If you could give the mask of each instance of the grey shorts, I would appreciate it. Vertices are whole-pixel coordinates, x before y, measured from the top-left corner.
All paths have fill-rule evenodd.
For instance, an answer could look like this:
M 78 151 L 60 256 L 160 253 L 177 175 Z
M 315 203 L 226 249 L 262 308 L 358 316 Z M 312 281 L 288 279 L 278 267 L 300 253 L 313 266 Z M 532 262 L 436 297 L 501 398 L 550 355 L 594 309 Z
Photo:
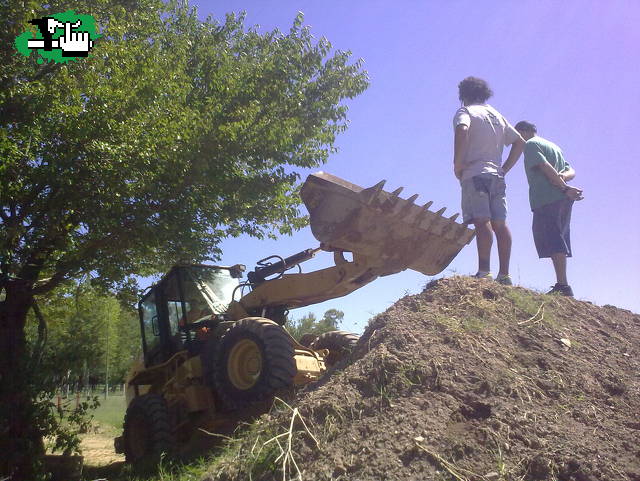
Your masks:
M 570 224 L 573 201 L 567 198 L 548 204 L 542 206 L 533 210 L 533 223 L 532 227 L 534 240 L 538 254 L 540 258 L 550 258 L 552 254 L 563 253 L 568 257 L 572 256 L 570 237 Z
M 462 197 L 461 205 L 463 217 L 463 222 L 467 224 L 472 223 L 474 219 L 486 219 L 504 221 L 507 213 L 506 188 L 504 177 L 495 174 L 485 173 L 461 181 Z

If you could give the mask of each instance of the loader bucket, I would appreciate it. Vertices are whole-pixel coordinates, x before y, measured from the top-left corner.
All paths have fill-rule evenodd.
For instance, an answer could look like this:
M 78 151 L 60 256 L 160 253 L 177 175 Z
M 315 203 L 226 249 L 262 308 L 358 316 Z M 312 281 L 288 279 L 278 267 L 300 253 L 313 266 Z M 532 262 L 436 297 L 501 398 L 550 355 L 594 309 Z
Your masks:
M 347 251 L 369 259 L 375 259 L 376 263 L 383 266 L 381 275 L 388 275 L 409 268 L 427 275 L 434 275 L 444 270 L 466 244 L 472 240 L 475 232 L 464 225 L 455 222 L 458 213 L 446 219 L 443 214 L 445 207 L 435 212 L 428 210 L 433 202 L 427 202 L 423 207 L 414 204 L 417 194 L 405 200 L 399 197 L 402 188 L 389 192 L 383 190 L 384 181 L 366 189 L 329 174 L 320 172 L 308 176 L 301 190 L 301 196 L 309 212 L 311 230 L 323 249 L 330 251 Z

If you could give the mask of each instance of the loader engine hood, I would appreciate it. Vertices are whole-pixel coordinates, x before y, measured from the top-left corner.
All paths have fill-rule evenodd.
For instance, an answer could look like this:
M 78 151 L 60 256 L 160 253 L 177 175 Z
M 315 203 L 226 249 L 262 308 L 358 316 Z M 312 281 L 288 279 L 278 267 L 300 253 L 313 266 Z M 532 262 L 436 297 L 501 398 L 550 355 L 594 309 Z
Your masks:
M 301 196 L 309 212 L 311 230 L 323 249 L 329 251 L 348 251 L 358 256 L 367 258 L 382 266 L 383 275 L 389 275 L 409 268 L 427 275 L 434 275 L 444 270 L 466 244 L 473 239 L 475 231 L 457 222 L 458 213 L 448 218 L 443 217 L 444 207 L 435 212 L 428 209 L 434 203 L 430 201 L 423 206 L 414 204 L 417 194 L 407 199 L 399 198 L 402 187 L 390 193 L 383 190 L 384 180 L 369 188 L 363 188 L 327 173 L 319 172 L 308 176 L 301 190 Z

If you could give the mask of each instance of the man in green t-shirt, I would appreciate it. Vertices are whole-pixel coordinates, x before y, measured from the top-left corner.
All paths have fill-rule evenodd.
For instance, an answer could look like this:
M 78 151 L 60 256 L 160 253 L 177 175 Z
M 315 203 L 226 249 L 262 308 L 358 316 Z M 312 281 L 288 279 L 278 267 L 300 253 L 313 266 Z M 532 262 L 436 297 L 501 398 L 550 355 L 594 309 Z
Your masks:
M 516 123 L 515 128 L 526 141 L 524 149 L 524 164 L 529 186 L 529 195 L 530 205 L 533 212 L 533 231 L 534 241 L 540 258 L 551 258 L 554 266 L 557 282 L 547 294 L 555 293 L 573 297 L 573 292 L 567 281 L 566 258 L 572 256 L 570 240 L 570 221 L 573 202 L 582 199 L 582 190 L 566 183 L 575 177 L 575 171 L 564 159 L 561 149 L 553 143 L 537 135 L 536 125 L 526 121 Z

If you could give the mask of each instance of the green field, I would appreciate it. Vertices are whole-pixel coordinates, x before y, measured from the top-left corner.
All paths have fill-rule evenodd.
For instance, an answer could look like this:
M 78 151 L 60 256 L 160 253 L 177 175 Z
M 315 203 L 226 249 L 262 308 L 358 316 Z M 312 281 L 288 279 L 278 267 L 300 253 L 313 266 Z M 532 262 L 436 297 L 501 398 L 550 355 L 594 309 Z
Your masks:
M 100 404 L 96 410 L 92 412 L 94 421 L 104 427 L 110 426 L 118 430 L 122 429 L 123 422 L 126 406 L 125 396 L 121 395 L 111 395 L 105 399 L 103 395 L 99 398 Z

